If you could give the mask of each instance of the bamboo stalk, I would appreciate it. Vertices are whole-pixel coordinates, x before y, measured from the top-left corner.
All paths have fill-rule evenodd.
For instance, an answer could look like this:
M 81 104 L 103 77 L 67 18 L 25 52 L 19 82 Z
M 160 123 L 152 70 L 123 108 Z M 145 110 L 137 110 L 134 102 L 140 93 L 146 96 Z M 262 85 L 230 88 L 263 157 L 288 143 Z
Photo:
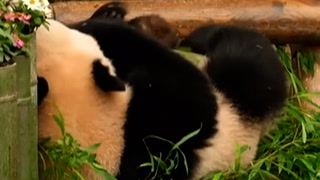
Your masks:
M 320 1 L 316 0 L 234 0 L 172 0 L 168 1 L 164 0 L 154 1 L 156 0 L 123 0 L 122 2 L 126 3 L 129 11 L 127 18 L 130 19 L 139 15 L 155 13 L 160 15 L 167 19 L 178 30 L 182 36 L 188 35 L 191 31 L 200 26 L 207 24 L 232 24 L 246 27 L 256 29 L 270 37 L 274 42 L 295 43 L 320 43 Z M 102 0 L 104 1 L 78 1 L 60 2 L 52 3 L 52 7 L 54 11 L 54 18 L 66 24 L 77 22 L 88 18 L 98 8 L 105 3 L 110 1 Z
M 17 179 L 18 158 L 17 159 L 18 149 L 18 143 L 17 137 L 18 139 L 17 124 L 17 98 L 16 75 L 16 63 L 5 67 L 0 67 L 0 124 L 1 122 L 0 131 L 0 139 L 1 137 L 0 150 L 1 154 L 0 159 L 0 176 L 2 180 L 12 180 Z

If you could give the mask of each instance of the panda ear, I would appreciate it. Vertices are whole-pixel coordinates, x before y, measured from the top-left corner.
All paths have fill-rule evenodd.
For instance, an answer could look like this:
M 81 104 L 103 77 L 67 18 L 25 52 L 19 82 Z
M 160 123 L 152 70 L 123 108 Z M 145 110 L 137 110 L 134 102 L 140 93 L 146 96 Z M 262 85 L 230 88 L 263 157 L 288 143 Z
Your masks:
M 124 91 L 125 89 L 125 84 L 122 80 L 115 76 L 112 76 L 109 71 L 109 68 L 103 65 L 102 64 L 100 60 L 95 60 L 92 65 L 92 72 L 94 80 L 97 86 L 102 90 L 106 92 L 109 91 Z
M 46 79 L 42 77 L 39 77 L 38 75 L 37 79 L 38 83 L 37 85 L 38 101 L 38 105 L 40 105 L 44 98 L 45 98 L 49 91 L 49 86 Z

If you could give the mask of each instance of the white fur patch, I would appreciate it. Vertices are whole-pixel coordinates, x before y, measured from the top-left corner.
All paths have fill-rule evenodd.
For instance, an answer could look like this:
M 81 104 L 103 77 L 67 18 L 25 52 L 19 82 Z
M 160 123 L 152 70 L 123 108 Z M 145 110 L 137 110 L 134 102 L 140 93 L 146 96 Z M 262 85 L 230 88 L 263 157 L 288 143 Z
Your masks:
M 241 162 L 243 166 L 249 165 L 249 164 L 255 157 L 256 151 L 260 136 L 261 130 L 260 126 L 251 124 L 245 125 L 237 113 L 237 112 L 223 95 L 219 93 L 215 93 L 217 96 L 218 112 L 216 118 L 218 122 L 217 127 L 218 131 L 216 135 L 208 141 L 212 145 L 205 148 L 196 151 L 200 158 L 200 163 L 196 170 L 194 176 L 190 179 L 198 179 L 213 171 L 220 170 L 226 170 L 234 165 L 235 160 L 236 156 L 235 148 L 236 142 L 239 146 L 248 145 L 250 148 L 242 156 L 242 160 Z

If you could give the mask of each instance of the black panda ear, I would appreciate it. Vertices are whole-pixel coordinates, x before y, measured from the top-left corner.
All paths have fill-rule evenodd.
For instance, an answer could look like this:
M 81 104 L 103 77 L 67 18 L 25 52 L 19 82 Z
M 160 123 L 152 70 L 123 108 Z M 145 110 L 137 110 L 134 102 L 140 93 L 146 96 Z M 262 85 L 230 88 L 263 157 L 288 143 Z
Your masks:
M 97 86 L 102 90 L 106 92 L 107 91 L 124 91 L 125 89 L 125 84 L 122 80 L 115 76 L 112 76 L 109 71 L 109 68 L 103 65 L 102 64 L 100 60 L 95 60 L 92 65 L 92 72 L 94 80 Z
M 38 76 L 37 79 L 38 83 L 37 85 L 38 101 L 38 105 L 40 105 L 43 100 L 46 96 L 48 94 L 49 88 L 48 84 L 45 78 L 41 77 Z
M 92 15 L 90 18 L 91 19 L 99 18 L 112 19 L 122 19 L 123 21 L 125 14 L 126 16 L 127 12 L 126 8 L 124 4 L 120 2 L 109 2 L 111 3 L 107 3 L 98 8 Z

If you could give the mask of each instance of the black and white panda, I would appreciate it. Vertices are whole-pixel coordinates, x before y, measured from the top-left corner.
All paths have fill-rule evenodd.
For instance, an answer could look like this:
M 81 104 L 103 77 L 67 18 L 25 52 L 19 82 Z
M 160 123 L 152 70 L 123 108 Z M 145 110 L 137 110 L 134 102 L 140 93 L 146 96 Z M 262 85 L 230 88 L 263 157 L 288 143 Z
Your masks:
M 105 56 L 110 58 L 118 76 L 132 88 L 132 96 L 127 111 L 127 117 L 125 125 L 125 146 L 121 161 L 120 170 L 117 180 L 134 180 L 146 178 L 150 171 L 149 167 L 137 168 L 142 164 L 150 161 L 148 151 L 157 156 L 168 153 L 171 147 L 155 139 L 146 139 L 146 145 L 143 140 L 150 135 L 155 135 L 176 142 L 189 133 L 201 127 L 201 132 L 180 146 L 186 157 L 189 170 L 188 175 L 183 165 L 178 166 L 172 173 L 170 178 L 164 175 L 163 179 L 186 180 L 197 179 L 214 170 L 225 170 L 233 165 L 235 161 L 235 144 L 247 145 L 251 148 L 244 153 L 241 160 L 244 167 L 254 159 L 260 137 L 265 132 L 267 127 L 281 111 L 285 104 L 287 96 L 287 81 L 285 71 L 270 43 L 267 39 L 255 32 L 233 27 L 227 27 L 208 37 L 204 44 L 208 43 L 206 51 L 208 55 L 208 62 L 204 69 L 205 74 L 179 55 L 152 38 L 134 29 L 127 24 L 119 21 L 96 18 L 83 21 L 72 27 L 95 38 L 100 46 Z M 183 162 L 180 156 L 179 162 Z
M 156 14 L 151 14 L 138 16 L 133 18 L 129 20 L 125 20 L 125 16 L 127 15 L 127 8 L 124 3 L 116 1 L 112 1 L 104 4 L 100 7 L 91 15 L 90 19 L 101 18 L 105 18 L 106 20 L 110 19 L 114 19 L 125 22 L 132 26 L 134 28 L 140 31 L 157 40 L 161 43 L 171 48 L 176 48 L 179 43 L 180 37 L 179 32 L 162 17 Z
M 117 78 L 113 67 L 109 60 L 104 56 L 95 40 L 91 37 L 87 35 L 71 29 L 56 21 L 52 20 L 48 20 L 50 24 L 49 30 L 43 27 L 38 28 L 36 35 L 38 87 L 38 99 L 39 107 L 38 111 L 39 119 L 39 139 L 50 137 L 54 140 L 61 138 L 61 131 L 51 115 L 57 113 L 52 103 L 55 103 L 61 111 L 64 117 L 66 131 L 71 133 L 79 142 L 84 148 L 97 143 L 101 143 L 100 147 L 96 150 L 97 155 L 97 159 L 111 174 L 117 174 L 124 145 L 123 131 L 123 127 L 125 120 L 125 114 L 130 97 L 130 91 L 121 80 Z M 91 180 L 102 180 L 102 178 L 86 167 L 82 175 Z

